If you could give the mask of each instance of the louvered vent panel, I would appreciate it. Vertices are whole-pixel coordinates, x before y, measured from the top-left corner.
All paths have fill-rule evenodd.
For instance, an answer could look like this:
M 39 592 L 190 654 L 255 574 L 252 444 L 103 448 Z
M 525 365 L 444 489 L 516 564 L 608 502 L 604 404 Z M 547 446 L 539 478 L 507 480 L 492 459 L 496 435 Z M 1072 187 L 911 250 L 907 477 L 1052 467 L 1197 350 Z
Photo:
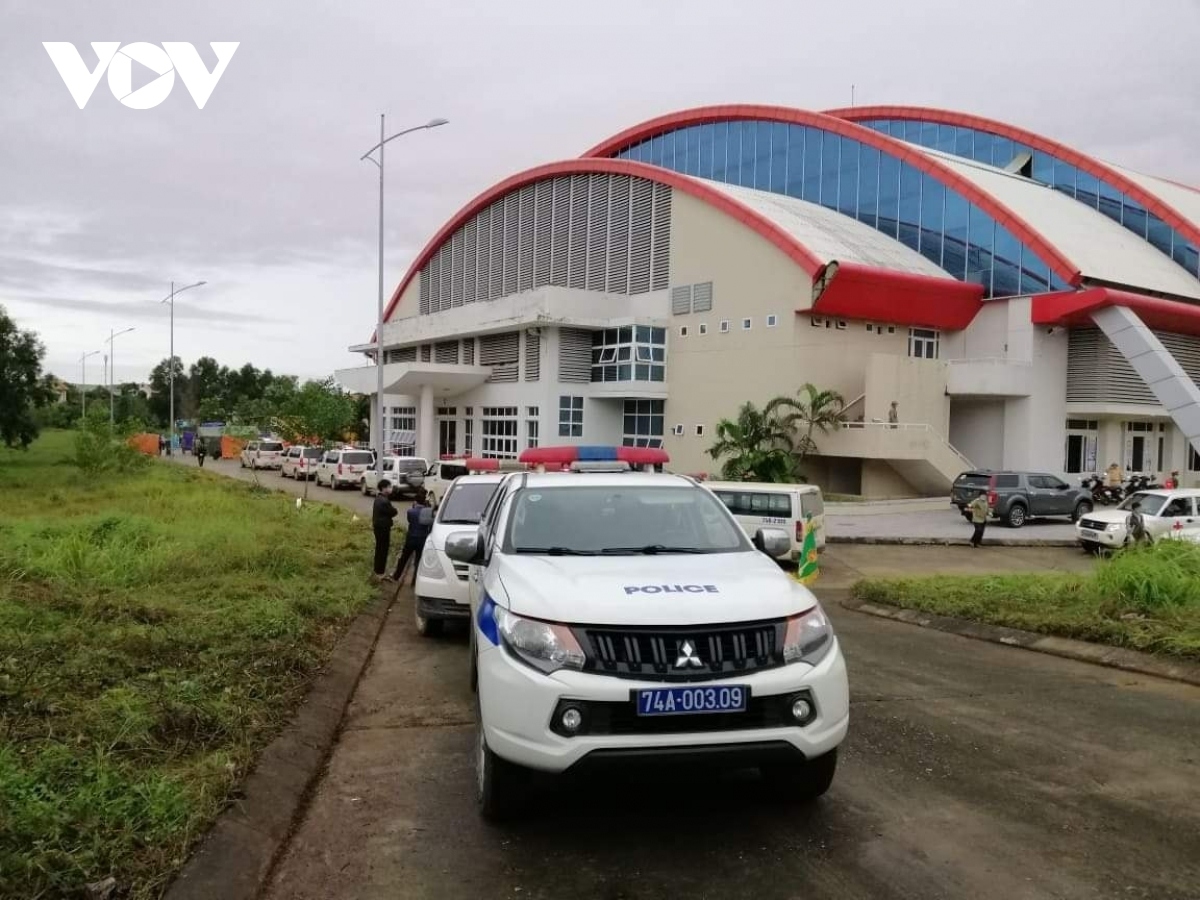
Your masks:
M 447 341 L 436 343 L 434 351 L 434 362 L 441 364 L 458 364 L 459 341 Z
M 630 187 L 632 179 L 623 176 L 612 178 L 610 185 L 610 226 L 609 259 L 606 283 L 606 290 L 611 293 L 627 294 L 629 290 Z
M 570 199 L 571 181 L 569 177 L 554 178 L 553 187 L 553 216 L 550 284 L 557 286 L 566 286 L 568 281 L 568 268 L 570 233 Z
M 570 231 L 568 287 L 582 289 L 586 287 L 587 245 L 586 247 L 589 180 L 587 175 L 572 175 L 571 180 Z
M 503 201 L 496 201 L 492 206 L 489 246 L 490 259 L 489 264 L 489 299 L 495 299 L 503 295 L 505 211 Z
M 1159 404 L 1157 398 L 1132 366 L 1098 328 L 1071 329 L 1069 336 L 1067 383 L 1067 402 Z M 1200 338 L 1168 333 L 1154 332 L 1166 349 L 1194 382 L 1200 383 Z
M 417 350 L 416 346 L 411 346 L 386 351 L 385 362 L 390 364 L 395 363 L 410 363 L 416 361 L 417 354 Z
M 423 315 L 431 312 L 430 303 L 431 280 L 428 262 L 425 267 L 421 270 L 419 280 L 419 313 Z
M 525 338 L 524 380 L 528 382 L 538 381 L 540 377 L 540 354 L 541 336 L 530 330 L 526 330 Z
M 514 382 L 518 380 L 519 349 L 519 333 L 514 331 L 500 334 L 486 335 L 479 339 L 479 365 L 491 366 L 493 370 L 487 381 L 492 382 Z
M 533 264 L 533 287 L 541 287 L 550 284 L 551 243 L 553 224 L 553 181 L 545 180 L 535 184 L 535 216 Z
M 650 291 L 651 277 L 651 266 L 653 201 L 652 183 L 644 179 L 634 179 L 632 186 L 632 216 L 630 250 L 630 268 L 629 291 L 631 295 Z
M 664 290 L 668 287 L 670 279 L 670 233 L 672 192 L 670 186 L 658 183 L 654 183 L 654 213 L 651 290 Z
M 504 200 L 504 211 L 505 228 L 503 242 L 503 265 L 502 296 L 514 294 L 518 291 L 518 277 L 521 219 L 520 214 L 520 196 L 518 192 L 512 192 Z
M 575 329 L 560 329 L 559 381 L 567 383 L 589 383 L 591 379 L 592 334 L 589 330 Z
M 490 244 L 491 206 L 483 210 L 477 217 L 478 224 L 476 282 L 476 302 L 491 299 L 489 295 L 490 251 Z
M 670 294 L 671 311 L 673 315 L 684 315 L 689 314 L 692 310 L 692 286 L 686 285 L 672 288 Z
M 440 266 L 440 255 L 435 253 L 428 262 L 427 269 L 429 276 L 430 289 L 429 298 L 429 306 L 430 312 L 438 312 L 440 308 L 439 302 L 441 285 L 439 264 Z
M 476 296 L 477 219 L 473 218 L 464 227 L 464 250 L 463 303 L 474 303 Z
M 711 311 L 713 302 L 713 286 L 712 281 L 698 284 L 692 286 L 693 297 L 692 300 L 692 311 L 698 313 Z
M 451 282 L 450 307 L 457 307 L 463 305 L 464 277 L 464 257 L 465 235 L 464 230 L 460 229 L 454 235 L 451 242 L 452 259 L 451 266 Z
M 475 338 L 462 339 L 461 355 L 462 365 L 475 365 Z
M 588 176 L 589 190 L 586 277 L 586 289 L 593 291 L 605 291 L 608 262 L 608 241 L 609 183 L 612 177 L 607 174 L 592 174 Z
M 530 185 L 521 189 L 519 196 L 519 231 L 517 292 L 531 291 L 533 282 L 536 222 L 535 217 L 535 186 Z
M 431 361 L 432 351 L 432 346 L 428 344 L 425 344 L 420 346 L 420 360 L 423 362 L 427 362 Z
M 448 241 L 438 252 L 439 262 L 439 273 L 441 280 L 441 292 L 439 298 L 439 306 L 441 310 L 450 309 L 452 292 L 452 241 Z

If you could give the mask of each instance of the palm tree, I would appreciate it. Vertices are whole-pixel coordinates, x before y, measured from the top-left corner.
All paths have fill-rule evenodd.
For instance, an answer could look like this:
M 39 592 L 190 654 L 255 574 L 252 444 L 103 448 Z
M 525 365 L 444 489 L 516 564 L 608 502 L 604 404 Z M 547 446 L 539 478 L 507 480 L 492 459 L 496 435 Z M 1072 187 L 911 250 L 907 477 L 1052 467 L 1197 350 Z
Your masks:
M 787 482 L 794 476 L 794 461 L 791 451 L 792 443 L 789 427 L 770 406 L 760 410 L 747 401 L 740 408 L 735 420 L 723 419 L 716 425 L 716 441 L 706 452 L 715 459 L 727 458 L 722 465 L 722 478 L 733 481 Z
M 819 431 L 823 434 L 841 426 L 845 419 L 845 401 L 841 394 L 831 390 L 819 389 L 811 383 L 805 383 L 799 389 L 796 397 L 778 397 L 769 402 L 764 410 L 767 414 L 779 416 L 782 423 L 789 429 L 801 428 L 794 445 L 798 464 L 810 453 L 818 452 L 813 433 Z

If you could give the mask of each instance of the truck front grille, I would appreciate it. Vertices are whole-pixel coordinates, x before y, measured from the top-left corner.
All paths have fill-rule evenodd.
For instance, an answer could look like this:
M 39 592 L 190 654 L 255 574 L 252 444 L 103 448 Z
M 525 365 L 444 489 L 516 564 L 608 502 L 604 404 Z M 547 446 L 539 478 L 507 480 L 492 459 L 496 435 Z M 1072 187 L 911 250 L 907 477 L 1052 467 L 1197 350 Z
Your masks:
M 575 634 L 586 656 L 585 671 L 620 677 L 648 680 L 690 682 L 740 675 L 783 665 L 782 650 L 785 624 L 783 620 L 774 621 L 705 626 L 666 628 L 660 626 L 640 628 L 599 626 L 575 628 Z

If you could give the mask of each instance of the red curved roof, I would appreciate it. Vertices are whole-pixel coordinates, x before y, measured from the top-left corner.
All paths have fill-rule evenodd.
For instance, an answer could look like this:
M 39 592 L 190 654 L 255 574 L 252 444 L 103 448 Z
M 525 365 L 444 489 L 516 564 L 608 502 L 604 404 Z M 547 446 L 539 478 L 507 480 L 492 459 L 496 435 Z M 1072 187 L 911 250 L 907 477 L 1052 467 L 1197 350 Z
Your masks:
M 911 145 L 836 116 L 779 106 L 738 104 L 701 107 L 660 116 L 629 128 L 595 146 L 584 154 L 584 158 L 609 157 L 627 146 L 675 129 L 718 121 L 741 120 L 764 120 L 812 127 L 859 141 L 906 162 L 935 178 L 987 212 L 1027 246 L 1034 250 L 1055 274 L 1071 285 L 1080 284 L 1080 269 L 1031 225 L 964 177 Z
M 1200 305 L 1153 297 L 1110 288 L 1100 287 L 1077 292 L 1062 292 L 1037 295 L 1032 298 L 1031 320 L 1036 324 L 1082 327 L 1092 324 L 1091 314 L 1101 309 L 1112 306 L 1126 307 L 1138 314 L 1144 324 L 1150 329 L 1200 337 Z
M 1100 161 L 1053 140 L 1015 126 L 978 116 L 935 108 L 892 105 L 879 105 L 826 110 L 825 115 L 853 122 L 875 119 L 898 119 L 967 127 L 1014 140 L 1074 165 L 1112 187 L 1132 197 L 1156 215 L 1200 246 L 1200 223 L 1194 223 L 1161 199 L 1123 174 Z M 1173 181 L 1181 187 L 1190 187 Z

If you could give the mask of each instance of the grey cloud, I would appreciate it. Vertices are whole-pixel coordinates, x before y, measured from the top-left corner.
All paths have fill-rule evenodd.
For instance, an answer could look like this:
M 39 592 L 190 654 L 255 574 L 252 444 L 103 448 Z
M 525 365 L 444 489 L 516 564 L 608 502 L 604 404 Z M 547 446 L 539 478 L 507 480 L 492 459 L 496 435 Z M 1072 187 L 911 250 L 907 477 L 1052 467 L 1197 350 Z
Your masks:
M 35 295 L 9 295 L 8 299 L 50 310 L 59 309 L 88 313 L 103 314 L 110 319 L 115 318 L 162 321 L 166 315 L 163 304 L 156 302 L 122 301 L 110 301 L 68 297 Z M 180 320 L 189 320 L 231 325 L 272 322 L 272 318 L 207 306 L 202 302 L 175 303 L 175 319 Z

